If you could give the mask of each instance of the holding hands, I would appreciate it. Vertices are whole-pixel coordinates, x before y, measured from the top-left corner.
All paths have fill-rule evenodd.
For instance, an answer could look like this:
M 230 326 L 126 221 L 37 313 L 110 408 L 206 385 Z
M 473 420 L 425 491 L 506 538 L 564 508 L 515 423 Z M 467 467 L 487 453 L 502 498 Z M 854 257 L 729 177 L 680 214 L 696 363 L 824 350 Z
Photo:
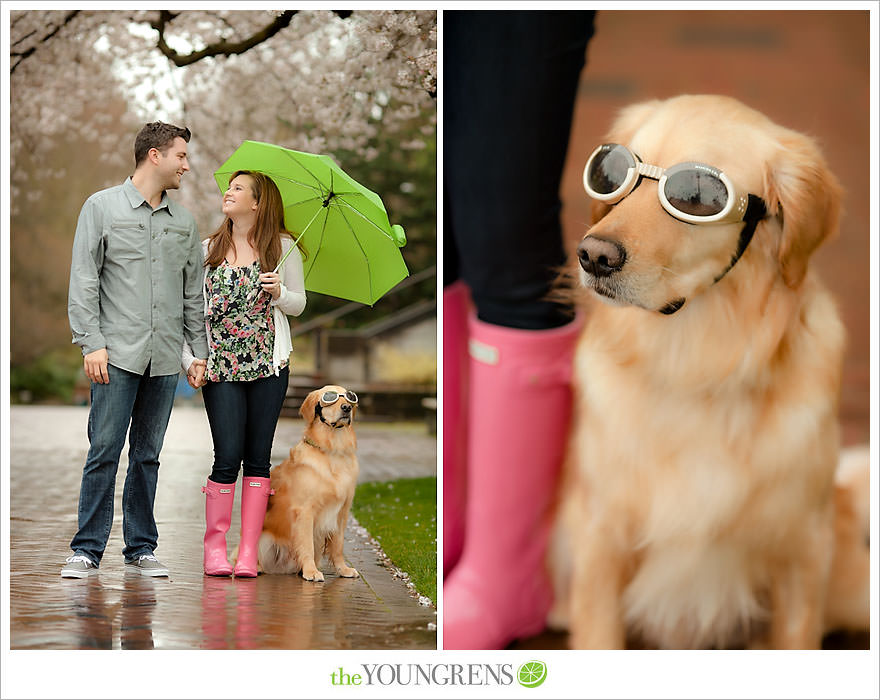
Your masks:
M 197 389 L 205 385 L 207 381 L 205 378 L 206 365 L 207 363 L 205 359 L 194 358 L 187 372 L 187 380 L 189 384 L 193 389 Z
M 107 350 L 103 348 L 84 355 L 84 371 L 90 381 L 103 384 L 109 383 L 108 363 L 109 357 Z M 206 359 L 194 358 L 187 372 L 187 380 L 192 388 L 197 389 L 208 383 L 205 377 L 207 363 Z

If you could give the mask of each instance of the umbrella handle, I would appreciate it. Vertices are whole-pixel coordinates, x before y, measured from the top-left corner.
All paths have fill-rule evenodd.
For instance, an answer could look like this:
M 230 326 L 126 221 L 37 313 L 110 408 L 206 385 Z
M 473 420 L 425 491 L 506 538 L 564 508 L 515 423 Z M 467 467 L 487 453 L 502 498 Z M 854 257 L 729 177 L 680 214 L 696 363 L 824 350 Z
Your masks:
M 277 273 L 283 264 L 286 259 L 290 254 L 297 246 L 300 240 L 305 233 L 303 232 L 296 238 L 292 246 L 288 250 L 282 257 L 278 263 L 273 271 Z

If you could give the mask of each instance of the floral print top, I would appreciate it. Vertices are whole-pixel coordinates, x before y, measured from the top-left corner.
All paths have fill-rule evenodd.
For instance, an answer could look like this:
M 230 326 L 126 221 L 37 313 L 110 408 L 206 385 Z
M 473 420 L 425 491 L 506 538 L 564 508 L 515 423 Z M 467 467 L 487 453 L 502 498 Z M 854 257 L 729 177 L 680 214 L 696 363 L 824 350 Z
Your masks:
M 260 266 L 259 259 L 248 266 L 241 267 L 231 266 L 224 260 L 219 266 L 206 270 L 206 281 L 209 354 L 207 364 L 206 379 L 213 382 L 226 381 L 248 381 L 273 375 L 273 353 L 275 329 L 270 295 L 262 290 L 259 282 Z

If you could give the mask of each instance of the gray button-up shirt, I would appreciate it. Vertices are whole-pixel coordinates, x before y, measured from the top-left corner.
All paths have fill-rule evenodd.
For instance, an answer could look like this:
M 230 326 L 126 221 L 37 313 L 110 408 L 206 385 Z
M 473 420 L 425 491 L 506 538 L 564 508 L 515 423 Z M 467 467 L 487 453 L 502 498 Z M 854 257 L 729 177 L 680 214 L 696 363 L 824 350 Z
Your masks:
M 154 211 L 129 178 L 122 184 L 93 194 L 84 204 L 78 220 L 73 246 L 69 291 L 68 312 L 74 343 L 81 347 L 83 355 L 106 347 L 111 365 L 142 375 L 148 366 L 152 376 L 175 374 L 180 371 L 181 351 L 185 338 L 196 357 L 208 357 L 202 291 L 204 273 L 202 250 L 194 218 L 189 211 L 163 193 L 160 205 Z

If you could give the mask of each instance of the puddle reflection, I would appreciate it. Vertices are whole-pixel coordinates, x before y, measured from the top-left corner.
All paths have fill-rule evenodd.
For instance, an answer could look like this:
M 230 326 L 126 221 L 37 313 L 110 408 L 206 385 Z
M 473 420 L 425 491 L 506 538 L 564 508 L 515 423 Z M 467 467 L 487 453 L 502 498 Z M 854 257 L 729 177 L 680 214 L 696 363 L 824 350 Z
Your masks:
M 204 576 L 202 587 L 202 621 L 203 648 L 212 649 L 227 649 L 227 599 L 234 594 L 232 588 L 235 582 L 230 578 Z
M 121 600 L 120 642 L 122 649 L 136 649 L 141 650 L 154 648 L 153 631 L 153 614 L 156 607 L 157 599 L 155 587 L 157 581 L 148 577 L 144 577 L 137 573 L 126 571 L 123 580 L 123 590 Z
M 86 649 L 112 649 L 113 638 L 112 623 L 115 613 L 107 604 L 107 595 L 97 575 L 81 580 L 68 579 L 62 582 L 73 617 L 77 648 Z
M 299 578 L 281 575 L 262 575 L 255 579 L 237 579 L 222 577 L 204 577 L 202 584 L 202 647 L 209 649 L 246 649 L 273 648 L 286 649 L 349 648 L 345 633 L 337 635 L 337 627 L 347 627 L 339 624 L 347 601 L 351 604 L 352 592 L 349 580 L 329 579 L 320 585 Z M 353 627 L 357 627 L 356 615 L 345 615 Z
M 105 586 L 98 575 L 78 580 L 66 579 L 61 582 L 67 597 L 74 625 L 75 647 L 83 649 L 154 649 L 153 616 L 157 601 L 154 581 L 138 574 L 125 573 L 122 589 Z

